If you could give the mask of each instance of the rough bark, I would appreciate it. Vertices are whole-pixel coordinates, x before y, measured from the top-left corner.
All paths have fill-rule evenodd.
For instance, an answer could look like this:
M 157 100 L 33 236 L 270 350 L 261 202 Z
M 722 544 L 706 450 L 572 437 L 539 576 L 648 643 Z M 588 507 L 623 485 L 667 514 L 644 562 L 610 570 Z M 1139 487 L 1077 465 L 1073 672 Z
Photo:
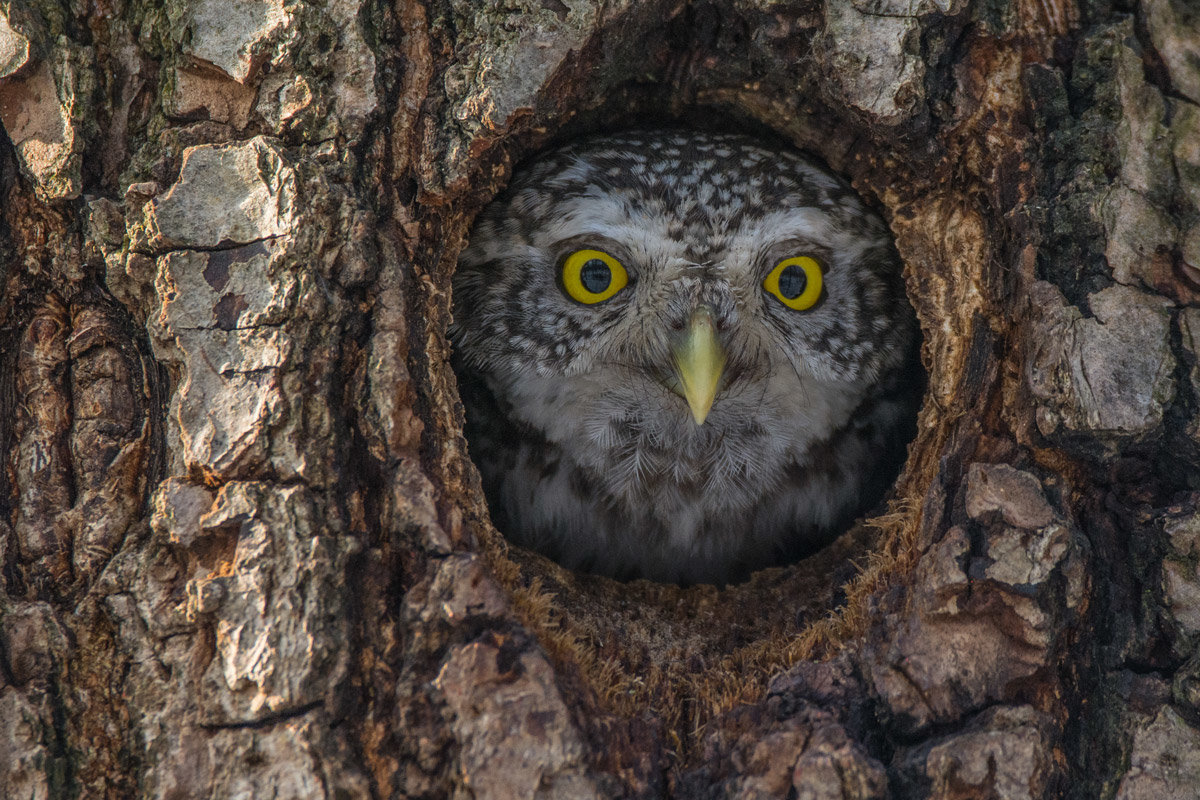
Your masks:
M 513 0 L 509 3 L 268 0 L 166 2 L 0 0 L 0 278 L 0 793 L 10 797 L 747 798 L 1193 798 L 1200 779 L 1200 18 L 1186 0 Z M 817 556 L 726 589 L 627 584 L 573 574 L 507 545 L 491 526 L 467 452 L 445 335 L 451 273 L 475 212 L 504 185 L 514 163 L 554 141 L 649 120 L 772 133 L 818 155 L 847 177 L 892 226 L 922 330 L 927 387 L 910 456 L 887 505 Z

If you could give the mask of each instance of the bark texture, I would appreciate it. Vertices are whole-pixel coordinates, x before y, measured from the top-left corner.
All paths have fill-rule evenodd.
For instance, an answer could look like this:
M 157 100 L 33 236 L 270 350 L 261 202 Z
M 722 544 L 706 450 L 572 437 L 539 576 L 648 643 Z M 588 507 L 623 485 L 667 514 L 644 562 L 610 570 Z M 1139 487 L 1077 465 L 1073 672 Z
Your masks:
M 1200 783 L 1200 16 L 1188 0 L 421 0 L 71 0 L 0 0 L 0 535 L 0 795 L 25 798 L 749 798 L 876 799 L 1193 798 Z M 446 338 L 451 273 L 474 215 L 505 183 L 515 162 L 558 140 L 652 120 L 773 134 L 821 156 L 888 219 L 922 328 L 927 385 L 916 437 L 888 505 L 817 556 L 720 591 L 578 576 L 506 544 L 491 526 L 465 442 Z

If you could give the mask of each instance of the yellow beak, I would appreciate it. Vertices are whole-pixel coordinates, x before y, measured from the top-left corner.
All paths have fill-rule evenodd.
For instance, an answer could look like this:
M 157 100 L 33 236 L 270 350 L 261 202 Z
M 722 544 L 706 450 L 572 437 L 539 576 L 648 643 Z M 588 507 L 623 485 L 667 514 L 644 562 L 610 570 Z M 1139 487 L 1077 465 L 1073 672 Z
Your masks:
M 702 306 L 693 313 L 681 339 L 672 347 L 672 355 L 683 396 L 688 403 L 697 426 L 703 424 L 713 404 L 725 362 L 725 353 L 718 340 L 710 310 Z

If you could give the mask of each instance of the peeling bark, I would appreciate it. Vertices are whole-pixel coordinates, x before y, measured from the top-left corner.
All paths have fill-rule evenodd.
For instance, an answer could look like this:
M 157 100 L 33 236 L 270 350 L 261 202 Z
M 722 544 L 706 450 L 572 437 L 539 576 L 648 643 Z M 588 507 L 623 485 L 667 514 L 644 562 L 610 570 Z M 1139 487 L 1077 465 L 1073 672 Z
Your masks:
M 0 787 L 17 797 L 742 798 L 1191 798 L 1200 776 L 1200 15 L 1184 0 L 794 0 L 513 1 L 78 3 L 0 2 L 0 503 Z M 890 223 L 922 330 L 927 386 L 908 459 L 887 503 L 818 555 L 725 589 L 614 582 L 571 572 L 507 544 L 491 525 L 465 441 L 446 337 L 451 274 L 475 213 L 504 186 L 516 162 L 573 135 L 649 121 L 767 133 L 814 153 L 847 178 Z

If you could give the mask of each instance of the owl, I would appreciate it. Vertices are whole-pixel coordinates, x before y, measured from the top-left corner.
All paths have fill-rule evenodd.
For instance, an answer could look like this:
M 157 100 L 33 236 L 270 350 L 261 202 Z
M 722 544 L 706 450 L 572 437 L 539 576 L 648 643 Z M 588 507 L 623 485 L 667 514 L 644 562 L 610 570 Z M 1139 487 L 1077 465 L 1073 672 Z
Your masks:
M 912 428 L 915 321 L 903 289 L 899 262 L 886 228 L 846 183 L 798 152 L 744 135 L 665 129 L 641 130 L 581 140 L 533 159 L 479 216 L 454 276 L 451 336 L 466 420 L 466 436 L 497 526 L 511 541 L 547 555 L 567 567 L 627 579 L 722 584 L 818 549 L 879 499 L 897 468 Z

